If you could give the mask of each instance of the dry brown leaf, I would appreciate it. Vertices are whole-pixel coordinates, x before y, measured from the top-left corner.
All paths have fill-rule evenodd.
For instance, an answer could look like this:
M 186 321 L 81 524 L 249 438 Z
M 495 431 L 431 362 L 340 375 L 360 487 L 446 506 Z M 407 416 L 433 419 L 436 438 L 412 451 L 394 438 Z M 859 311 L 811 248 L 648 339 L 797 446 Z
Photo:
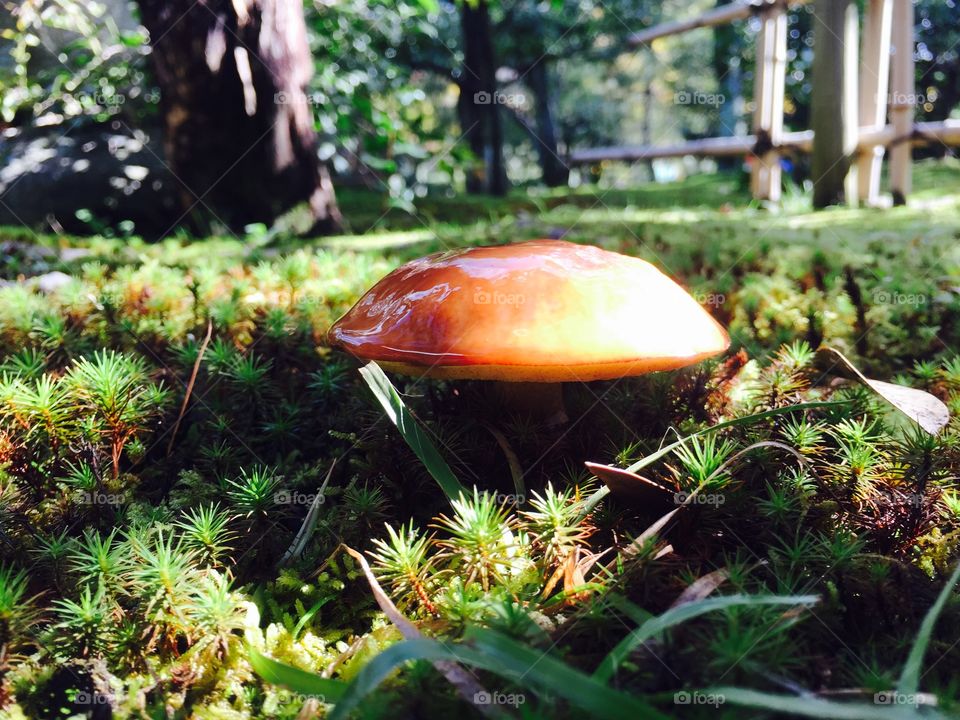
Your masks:
M 839 351 L 830 347 L 821 347 L 817 352 L 817 365 L 826 372 L 857 381 L 869 387 L 902 413 L 916 422 L 919 426 L 932 435 L 936 435 L 950 420 L 949 410 L 945 404 L 933 395 L 924 391 L 869 378 L 864 375 Z
M 632 503 L 648 508 L 665 510 L 674 504 L 677 490 L 626 470 L 610 466 L 585 461 L 586 468 L 602 481 L 616 495 Z

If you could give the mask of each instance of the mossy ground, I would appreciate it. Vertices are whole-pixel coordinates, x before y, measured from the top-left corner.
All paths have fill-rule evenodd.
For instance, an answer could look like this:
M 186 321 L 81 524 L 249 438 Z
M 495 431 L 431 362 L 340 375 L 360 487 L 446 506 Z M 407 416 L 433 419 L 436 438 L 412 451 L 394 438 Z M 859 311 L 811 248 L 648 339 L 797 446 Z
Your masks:
M 500 414 L 476 383 L 396 382 L 464 485 L 516 496 L 513 461 L 523 470 L 523 503 L 490 518 L 493 583 L 470 577 L 477 561 L 460 552 L 474 537 L 453 522 L 439 521 L 421 588 L 392 582 L 387 562 L 378 567 L 398 602 L 431 633 L 456 638 L 469 623 L 496 626 L 588 673 L 637 621 L 621 604 L 661 613 L 697 578 L 725 569 L 718 593 L 817 594 L 818 606 L 790 614 L 777 607 L 731 608 L 687 623 L 623 662 L 612 684 L 677 715 L 715 714 L 714 708 L 676 706 L 673 692 L 719 684 L 783 691 L 800 686 L 819 691 L 890 689 L 925 613 L 958 554 L 960 448 L 955 418 L 936 440 L 925 439 L 865 390 L 832 384 L 801 347 L 839 348 L 869 375 L 927 389 L 960 412 L 960 168 L 955 162 L 918 165 L 910 208 L 807 211 L 808 197 L 790 194 L 779 212 L 750 206 L 738 178 L 698 176 L 676 185 L 475 199 L 424 200 L 413 215 L 389 209 L 382 197 L 345 190 L 342 208 L 358 234 L 307 241 L 255 233 L 247 237 L 175 238 L 151 245 L 135 239 L 40 237 L 19 229 L 3 232 L 0 299 L 0 538 L 8 561 L 0 583 L 5 639 L 1 701 L 11 716 L 48 717 L 90 713 L 89 697 L 107 697 L 117 716 L 295 717 L 305 699 L 255 679 L 243 638 L 290 664 L 346 680 L 398 636 L 377 611 L 366 582 L 339 544 L 370 551 L 387 523 L 427 529 L 451 506 L 373 400 L 351 361 L 322 347 L 324 330 L 376 280 L 403 261 L 439 249 L 553 236 L 645 257 L 680 281 L 731 330 L 734 358 L 682 372 L 567 388 L 572 424 L 561 432 Z M 528 502 L 548 487 L 570 491 L 568 506 L 596 487 L 583 461 L 626 465 L 659 448 L 674 429 L 684 435 L 734 417 L 826 398 L 845 404 L 747 423 L 654 464 L 645 473 L 686 493 L 706 478 L 713 501 L 690 509 L 655 543 L 627 557 L 624 549 L 662 512 L 607 497 L 582 524 L 557 511 L 570 534 L 549 535 Z M 368 715 L 453 713 L 459 702 L 432 670 L 419 666 L 398 676 L 364 706 Z M 956 708 L 960 609 L 954 597 L 939 622 L 922 687 Z M 559 556 L 571 548 L 607 553 L 591 592 L 558 598 L 563 582 L 546 593 Z M 523 681 L 499 689 L 530 694 L 525 710 L 547 717 L 572 713 L 569 706 Z M 284 558 L 333 462 L 312 539 L 294 559 Z M 35 277 L 56 270 L 71 278 L 45 293 Z M 505 606 L 534 619 L 534 631 L 504 611 Z M 196 365 L 197 373 L 183 418 L 179 411 Z M 260 630 L 251 631 L 249 602 L 256 606 Z M 18 593 L 15 574 L 29 571 Z M 780 444 L 801 453 L 802 466 Z

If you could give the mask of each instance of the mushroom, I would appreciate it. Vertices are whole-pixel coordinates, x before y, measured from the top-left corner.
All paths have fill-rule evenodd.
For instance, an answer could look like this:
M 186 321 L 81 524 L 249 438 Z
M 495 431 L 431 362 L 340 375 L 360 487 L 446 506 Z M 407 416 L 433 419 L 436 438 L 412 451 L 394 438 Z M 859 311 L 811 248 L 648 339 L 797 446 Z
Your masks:
M 566 421 L 561 388 L 562 382 L 612 379 L 687 366 L 725 351 L 730 343 L 726 331 L 680 286 L 647 262 L 595 247 L 554 240 L 537 240 L 507 245 L 461 249 L 433 254 L 404 264 L 374 285 L 328 332 L 327 342 L 363 360 L 375 360 L 387 371 L 435 378 L 495 381 L 502 396 L 514 410 L 528 410 L 552 424 Z

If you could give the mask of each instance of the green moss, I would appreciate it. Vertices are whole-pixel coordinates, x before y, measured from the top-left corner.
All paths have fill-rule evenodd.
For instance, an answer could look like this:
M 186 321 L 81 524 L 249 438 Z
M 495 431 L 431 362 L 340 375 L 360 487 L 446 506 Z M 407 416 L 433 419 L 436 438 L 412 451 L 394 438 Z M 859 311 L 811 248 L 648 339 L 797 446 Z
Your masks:
M 489 198 L 425 198 L 414 216 L 387 208 L 385 197 L 348 190 L 340 198 L 357 234 L 304 240 L 283 235 L 163 240 L 34 237 L 16 229 L 0 231 L 9 248 L 0 268 L 0 372 L 0 539 L 17 572 L 29 567 L 27 617 L 8 610 L 1 696 L 8 716 L 49 717 L 89 711 L 76 698 L 104 696 L 118 717 L 172 708 L 176 717 L 295 717 L 305 699 L 256 679 L 245 656 L 246 641 L 301 669 L 349 680 L 398 636 L 378 612 L 359 566 L 340 550 L 341 543 L 378 554 L 371 564 L 396 602 L 428 633 L 455 640 L 467 624 L 486 624 L 590 672 L 635 623 L 621 599 L 650 614 L 664 611 L 692 581 L 725 567 L 728 578 L 717 593 L 816 593 L 822 598 L 812 615 L 746 607 L 696 618 L 629 657 L 616 675 L 616 687 L 654 698 L 670 714 L 672 692 L 723 681 L 776 690 L 775 676 L 812 689 L 889 688 L 919 623 L 958 554 L 960 434 L 957 418 L 934 440 L 914 436 L 868 391 L 828 384 L 808 350 L 822 342 L 842 350 L 872 376 L 921 386 L 959 409 L 960 277 L 960 168 L 955 161 L 918 164 L 912 206 L 809 213 L 805 196 L 790 196 L 780 212 L 752 208 L 734 179 L 717 175 L 633 189 L 583 189 Z M 649 259 L 685 284 L 722 321 L 751 361 L 567 389 L 569 407 L 584 419 L 561 435 L 524 418 L 502 418 L 473 383 L 411 383 L 400 388 L 464 484 L 499 494 L 452 509 L 406 445 L 388 424 L 347 360 L 322 347 L 326 327 L 380 277 L 410 258 L 442 249 L 544 236 L 587 242 Z M 592 491 L 582 461 L 628 464 L 654 451 L 677 429 L 694 433 L 722 420 L 825 398 L 845 404 L 752 422 L 691 443 L 643 469 L 642 474 L 683 494 L 706 482 L 705 499 L 682 513 L 664 536 L 633 547 L 631 541 L 674 504 L 671 496 L 636 505 L 608 496 L 584 519 L 574 512 Z M 434 672 L 419 666 L 394 678 L 366 708 L 373 717 L 401 707 L 458 707 L 452 694 Z M 924 686 L 948 707 L 959 695 L 949 671 L 960 659 L 949 643 L 934 643 Z M 45 295 L 29 277 L 53 270 L 68 272 L 72 281 Z M 519 682 L 544 714 L 560 717 L 573 711 Z M 500 429 L 523 472 L 524 498 L 516 498 L 514 467 L 490 428 Z M 960 616 L 951 602 L 939 622 L 937 637 L 956 637 Z M 418 538 L 385 531 L 384 525 L 421 529 Z

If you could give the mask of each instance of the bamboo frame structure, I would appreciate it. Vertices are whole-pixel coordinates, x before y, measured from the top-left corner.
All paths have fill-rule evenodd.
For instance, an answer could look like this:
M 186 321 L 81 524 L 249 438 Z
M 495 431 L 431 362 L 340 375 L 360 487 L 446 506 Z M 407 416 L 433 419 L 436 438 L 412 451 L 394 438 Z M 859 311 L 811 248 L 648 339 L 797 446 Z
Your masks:
M 911 147 L 924 144 L 960 145 L 960 121 L 914 123 L 914 109 L 917 98 L 914 77 L 914 14 L 911 0 L 867 0 L 862 27 L 864 38 L 859 73 L 855 72 L 858 26 L 855 15 L 846 23 L 844 33 L 845 53 L 843 59 L 846 93 L 842 100 L 846 121 L 838 128 L 846 151 L 857 155 L 845 180 L 847 197 L 868 205 L 880 204 L 880 177 L 885 149 L 890 161 L 890 188 L 895 203 L 904 203 L 911 189 Z M 783 114 L 786 55 L 786 8 L 808 3 L 810 0 L 739 0 L 691 19 L 664 23 L 632 35 L 627 42 L 635 48 L 660 38 L 759 16 L 761 25 L 757 38 L 757 68 L 755 76 L 753 134 L 736 137 L 713 137 L 667 146 L 600 147 L 573 151 L 567 159 L 571 166 L 610 161 L 633 161 L 688 156 L 718 157 L 753 156 L 751 186 L 755 199 L 776 201 L 780 194 L 780 157 L 787 152 L 811 152 L 814 138 L 814 131 L 783 132 Z
M 892 44 L 893 54 L 891 59 L 889 111 L 896 138 L 889 151 L 890 161 L 890 186 L 894 205 L 904 204 L 911 189 L 911 155 L 910 144 L 899 140 L 911 135 L 916 97 L 914 62 L 914 8 L 911 0 L 893 0 Z
M 755 0 L 745 2 L 739 1 L 708 11 L 693 19 L 663 23 L 633 34 L 627 39 L 627 43 L 634 47 L 647 44 L 660 38 L 687 32 L 692 30 L 720 25 L 747 18 L 753 15 L 764 12 L 776 6 L 784 6 L 784 0 Z M 788 3 L 792 6 L 805 4 L 811 0 L 792 0 Z
M 574 165 L 592 164 L 605 161 L 635 161 L 690 156 L 717 157 L 734 157 L 752 153 L 758 140 L 754 134 L 745 136 L 708 138 L 667 146 L 600 147 L 576 151 L 570 155 L 569 162 Z M 960 145 L 960 120 L 914 123 L 911 130 L 904 134 L 898 134 L 893 125 L 860 130 L 857 145 L 858 152 L 863 153 L 877 146 L 898 145 L 911 146 L 938 143 L 946 145 Z M 780 143 L 774 148 L 782 154 L 811 151 L 814 137 L 812 130 L 783 133 Z
M 785 5 L 777 3 L 764 7 L 760 14 L 761 27 L 757 39 L 753 122 L 754 134 L 758 140 L 751 172 L 751 186 L 754 197 L 760 200 L 778 202 L 780 198 L 781 182 L 781 172 L 780 157 L 775 148 L 780 144 L 783 128 L 783 110 L 785 87 L 787 33 L 787 19 Z
M 864 21 L 864 33 L 861 63 L 859 107 L 860 134 L 885 127 L 886 109 L 889 101 L 890 43 L 893 0 L 868 0 Z M 858 160 L 859 199 L 862 204 L 877 205 L 880 201 L 880 183 L 884 148 L 880 144 L 863 149 Z
M 812 72 L 814 90 L 812 94 L 810 118 L 815 140 L 811 161 L 811 176 L 813 183 L 813 204 L 816 209 L 831 205 L 857 202 L 857 175 L 855 162 L 858 138 L 858 90 L 857 75 L 858 41 L 857 36 L 858 18 L 857 3 L 853 0 L 816 0 L 816 22 L 814 30 L 814 52 Z

